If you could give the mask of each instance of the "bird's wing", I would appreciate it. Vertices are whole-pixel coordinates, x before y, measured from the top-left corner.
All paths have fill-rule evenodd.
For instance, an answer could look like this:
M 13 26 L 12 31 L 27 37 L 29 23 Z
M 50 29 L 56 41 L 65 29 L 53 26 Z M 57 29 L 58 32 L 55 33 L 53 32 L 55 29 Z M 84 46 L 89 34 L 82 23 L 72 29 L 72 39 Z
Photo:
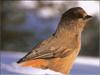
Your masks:
M 50 43 L 50 39 L 48 40 L 47 40 L 43 42 L 36 48 L 28 53 L 28 54 L 18 61 L 18 63 L 28 60 L 37 59 L 46 59 L 58 57 L 63 57 L 71 53 L 72 52 L 74 51 L 70 50 L 69 50 L 63 47 L 56 47 L 52 45 L 50 46 L 48 46 L 48 43 Z M 51 38 L 51 40 L 52 40 L 52 39 Z

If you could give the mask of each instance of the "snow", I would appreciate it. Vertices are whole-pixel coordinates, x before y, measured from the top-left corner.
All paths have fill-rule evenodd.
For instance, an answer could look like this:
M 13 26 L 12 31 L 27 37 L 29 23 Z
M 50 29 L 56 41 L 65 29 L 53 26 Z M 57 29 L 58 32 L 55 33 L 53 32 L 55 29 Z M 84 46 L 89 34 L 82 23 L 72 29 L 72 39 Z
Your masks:
M 28 75 L 32 74 L 33 75 L 33 74 L 46 75 L 62 75 L 61 73 L 53 71 L 49 69 L 45 69 L 45 70 L 38 68 L 27 67 L 23 67 L 19 66 L 16 62 L 17 61 L 27 53 L 15 52 L 0 52 L 1 62 L 0 64 L 1 66 L 0 70 L 1 68 L 1 75 L 9 75 L 7 74 L 12 75 L 10 74 L 17 75 Z M 74 65 L 70 73 L 72 75 L 90 75 L 88 74 L 92 75 L 90 74 L 96 75 L 100 73 L 99 70 L 100 69 L 99 66 L 99 58 L 84 57 L 78 57 L 76 60 Z
M 14 63 L 9 65 L 5 64 L 1 64 L 1 69 L 7 70 L 7 71 L 16 73 L 24 74 L 28 74 L 28 75 L 32 74 L 36 74 L 47 75 L 49 74 L 50 75 L 52 74 L 63 75 L 57 72 L 55 72 L 53 71 L 48 69 L 44 70 L 38 68 L 26 67 L 22 67 L 17 64 L 18 63 Z M 17 75 L 18 75 L 19 74 L 17 74 Z

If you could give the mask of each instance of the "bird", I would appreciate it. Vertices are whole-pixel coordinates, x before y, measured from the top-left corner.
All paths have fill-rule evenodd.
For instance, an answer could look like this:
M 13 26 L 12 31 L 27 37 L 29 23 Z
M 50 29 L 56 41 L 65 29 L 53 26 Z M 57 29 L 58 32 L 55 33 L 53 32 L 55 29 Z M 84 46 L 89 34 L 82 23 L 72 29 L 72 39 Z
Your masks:
M 69 74 L 72 68 L 74 62 L 78 55 L 80 51 L 81 45 L 81 36 L 82 32 L 87 24 L 86 24 L 92 17 L 92 16 L 87 14 L 85 10 L 81 7 L 74 7 L 67 10 L 67 11 L 63 13 L 58 24 L 58 26 L 54 33 L 49 37 L 46 39 L 42 41 L 38 44 L 30 51 L 23 57 L 19 60 L 16 62 L 21 66 L 23 66 L 28 67 L 28 66 L 44 69 L 50 69 L 63 74 Z

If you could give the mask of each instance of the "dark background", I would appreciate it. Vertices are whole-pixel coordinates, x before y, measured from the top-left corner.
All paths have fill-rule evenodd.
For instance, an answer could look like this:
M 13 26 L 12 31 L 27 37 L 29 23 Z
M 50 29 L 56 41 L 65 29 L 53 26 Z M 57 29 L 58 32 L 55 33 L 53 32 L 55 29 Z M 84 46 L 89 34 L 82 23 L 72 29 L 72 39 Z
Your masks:
M 79 5 L 78 1 L 22 1 L 24 0 L 20 1 L 4 0 L 0 2 L 0 10 L 1 18 L 0 23 L 1 21 L 0 28 L 0 46 L 0 50 L 3 51 L 12 51 L 27 52 L 33 48 L 37 43 L 45 39 L 51 35 L 55 30 L 59 21 L 61 14 L 67 10 L 72 7 L 78 6 Z M 83 56 L 87 56 L 98 57 L 99 55 L 99 26 L 100 20 L 98 17 L 100 16 L 96 13 L 99 13 L 99 11 L 92 14 L 93 18 L 87 25 L 83 33 L 82 34 L 82 46 L 81 51 L 79 55 Z M 97 5 L 99 1 L 97 1 L 93 4 Z M 93 12 L 100 8 L 99 7 L 92 11 Z M 89 5 L 88 6 L 89 8 Z

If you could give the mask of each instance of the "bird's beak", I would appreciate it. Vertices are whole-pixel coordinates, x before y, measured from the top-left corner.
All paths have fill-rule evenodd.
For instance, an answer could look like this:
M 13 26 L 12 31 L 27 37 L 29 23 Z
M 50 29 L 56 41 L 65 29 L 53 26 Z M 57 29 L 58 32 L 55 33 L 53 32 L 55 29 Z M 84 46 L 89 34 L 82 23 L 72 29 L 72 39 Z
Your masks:
M 92 18 L 92 16 L 88 15 L 86 17 L 87 19 Z
M 88 15 L 84 17 L 85 20 L 89 20 L 93 17 L 89 15 Z

